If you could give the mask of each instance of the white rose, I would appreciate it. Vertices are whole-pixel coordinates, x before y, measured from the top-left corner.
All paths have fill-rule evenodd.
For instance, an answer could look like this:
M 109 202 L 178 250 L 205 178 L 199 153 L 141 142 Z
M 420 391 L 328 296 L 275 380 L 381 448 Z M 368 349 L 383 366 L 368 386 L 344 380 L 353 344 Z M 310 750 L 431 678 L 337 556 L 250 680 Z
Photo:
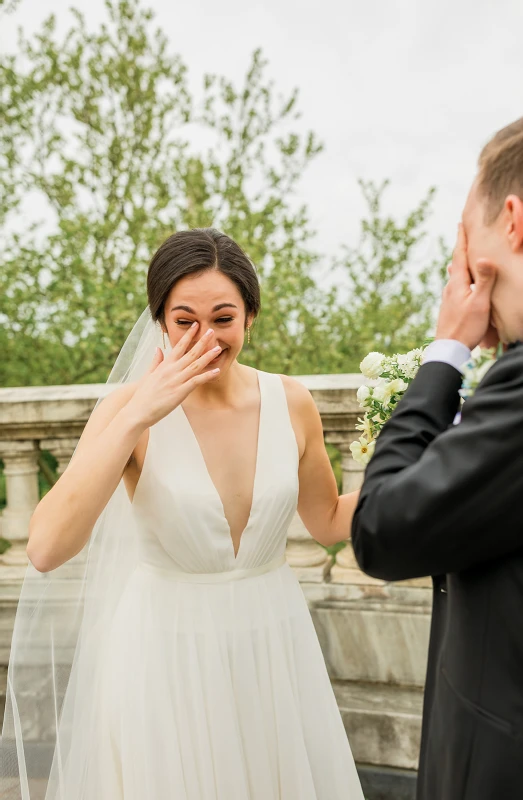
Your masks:
M 369 462 L 374 452 L 375 446 L 375 439 L 367 442 L 364 437 L 360 437 L 359 441 L 352 442 L 350 447 L 354 460 L 365 465 Z
M 381 381 L 372 391 L 372 399 L 376 400 L 382 404 L 382 406 L 386 408 L 390 403 L 392 396 L 397 394 L 401 394 L 408 388 L 408 384 L 403 379 L 399 378 L 391 381 Z
M 361 406 L 365 406 L 365 401 L 369 398 L 370 394 L 370 388 L 366 385 L 361 385 L 357 392 L 357 400 Z
M 391 396 L 395 394 L 399 394 L 405 392 L 408 387 L 408 383 L 400 378 L 393 380 L 388 384 L 388 388 Z
M 365 417 L 355 426 L 356 430 L 362 431 L 363 435 L 367 440 L 371 440 L 373 435 L 372 430 L 371 422 L 368 416 L 366 414 Z
M 360 365 L 360 370 L 364 376 L 370 379 L 374 379 L 378 378 L 383 370 L 383 366 L 385 357 L 383 354 L 376 352 L 370 352 L 363 360 Z
M 387 406 L 390 400 L 392 393 L 390 390 L 391 383 L 385 381 L 381 381 L 377 386 L 373 388 L 372 393 L 372 399 L 376 400 L 382 404 L 383 406 Z
M 416 351 L 410 351 L 409 353 L 396 356 L 399 369 L 404 375 L 406 377 L 410 379 L 414 378 L 419 368 L 419 362 L 420 354 Z

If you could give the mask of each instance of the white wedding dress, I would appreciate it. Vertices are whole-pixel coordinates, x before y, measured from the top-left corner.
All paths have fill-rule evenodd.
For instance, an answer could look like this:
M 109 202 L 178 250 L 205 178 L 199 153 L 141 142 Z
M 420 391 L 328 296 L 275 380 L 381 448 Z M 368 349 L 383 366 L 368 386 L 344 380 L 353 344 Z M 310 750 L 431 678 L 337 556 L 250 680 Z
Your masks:
M 313 624 L 299 583 L 285 560 L 286 534 L 298 503 L 298 452 L 281 377 L 258 371 L 261 399 L 258 448 L 251 514 L 236 557 L 223 507 L 186 414 L 180 406 L 151 428 L 145 460 L 132 505 L 139 532 L 140 564 L 130 577 L 111 624 L 110 647 L 104 656 L 99 741 L 87 764 L 82 759 L 82 736 L 75 738 L 62 782 L 68 800 L 363 800 L 363 794 Z M 81 763 L 82 779 L 74 770 Z M 81 784 L 81 797 L 73 789 Z

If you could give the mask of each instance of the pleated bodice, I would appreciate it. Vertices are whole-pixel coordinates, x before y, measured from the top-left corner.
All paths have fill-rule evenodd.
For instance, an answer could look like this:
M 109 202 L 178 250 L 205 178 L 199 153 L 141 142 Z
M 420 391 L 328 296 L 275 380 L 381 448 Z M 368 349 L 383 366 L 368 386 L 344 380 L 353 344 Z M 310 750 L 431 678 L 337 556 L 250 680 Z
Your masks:
M 179 406 L 170 414 L 151 428 L 145 459 L 132 504 L 138 525 L 140 555 L 143 562 L 164 569 L 192 573 L 209 573 L 258 568 L 284 555 L 288 528 L 296 510 L 298 494 L 298 447 L 291 423 L 283 381 L 278 375 L 257 371 L 261 398 L 257 454 L 251 511 L 236 556 L 222 501 L 208 471 L 200 446 L 183 408 Z

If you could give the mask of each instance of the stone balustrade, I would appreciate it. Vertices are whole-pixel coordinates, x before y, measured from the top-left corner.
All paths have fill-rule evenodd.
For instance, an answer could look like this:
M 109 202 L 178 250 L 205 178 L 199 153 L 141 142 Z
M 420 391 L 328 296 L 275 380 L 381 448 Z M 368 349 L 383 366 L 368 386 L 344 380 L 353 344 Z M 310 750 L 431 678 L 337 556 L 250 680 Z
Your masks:
M 97 398 L 111 390 L 104 384 L 70 386 L 24 387 L 0 390 L 0 456 L 5 466 L 7 505 L 0 519 L 2 535 L 14 545 L 0 561 L 0 563 L 25 563 L 25 548 L 29 520 L 38 500 L 38 458 L 42 450 L 47 450 L 57 459 L 59 474 L 65 469 Z M 338 448 L 341 454 L 344 493 L 358 488 L 362 479 L 362 467 L 351 458 L 350 445 L 359 435 L 355 427 L 360 410 L 356 398 L 356 391 L 361 382 L 361 375 L 331 375 L 299 377 L 311 391 L 322 417 L 326 442 Z M 292 524 L 289 536 L 287 556 L 301 580 L 321 582 L 330 575 L 332 581 L 347 582 L 356 568 L 349 546 L 338 555 L 337 562 L 331 571 L 332 559 L 321 546 L 312 539 L 297 516 Z
M 421 700 L 425 672 L 431 600 L 430 580 L 426 579 L 390 584 L 370 578 L 359 570 L 350 543 L 333 558 L 310 536 L 297 514 L 288 535 L 287 558 L 297 575 L 307 598 L 356 760 L 369 772 L 394 769 L 406 787 L 401 797 L 413 797 L 413 778 L 419 747 Z M 97 399 L 112 390 L 105 384 L 0 389 L 0 457 L 4 464 L 7 504 L 0 518 L 0 533 L 13 544 L 0 558 L 0 675 L 5 675 L 16 604 L 27 562 L 26 548 L 29 519 L 38 501 L 39 455 L 44 449 L 57 458 L 59 474 L 65 469 Z M 355 426 L 361 413 L 355 394 L 363 379 L 358 375 L 317 375 L 297 378 L 310 390 L 321 415 L 326 443 L 337 448 L 341 456 L 343 493 L 359 488 L 363 476 L 362 467 L 351 458 L 350 445 L 360 435 Z M 367 795 L 372 798 L 371 779 Z

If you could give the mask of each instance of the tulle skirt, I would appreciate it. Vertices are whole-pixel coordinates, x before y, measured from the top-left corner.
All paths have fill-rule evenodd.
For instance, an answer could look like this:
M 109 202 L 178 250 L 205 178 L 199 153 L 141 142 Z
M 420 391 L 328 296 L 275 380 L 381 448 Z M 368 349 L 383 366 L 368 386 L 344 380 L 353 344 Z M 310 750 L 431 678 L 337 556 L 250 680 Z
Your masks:
M 96 740 L 71 747 L 62 789 L 67 800 L 362 800 L 363 796 L 347 738 L 303 592 L 291 569 L 286 564 L 271 572 L 237 581 L 215 584 L 186 583 L 148 568 L 138 567 L 130 578 L 113 619 L 96 702 L 100 703 Z

